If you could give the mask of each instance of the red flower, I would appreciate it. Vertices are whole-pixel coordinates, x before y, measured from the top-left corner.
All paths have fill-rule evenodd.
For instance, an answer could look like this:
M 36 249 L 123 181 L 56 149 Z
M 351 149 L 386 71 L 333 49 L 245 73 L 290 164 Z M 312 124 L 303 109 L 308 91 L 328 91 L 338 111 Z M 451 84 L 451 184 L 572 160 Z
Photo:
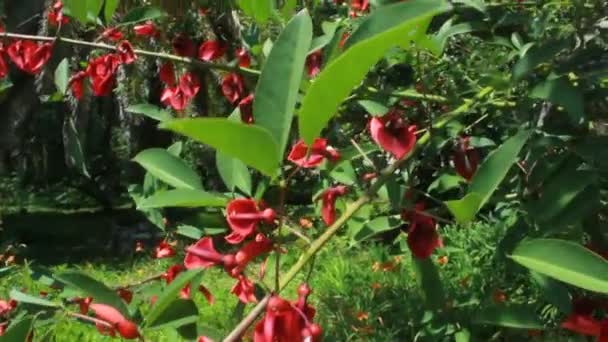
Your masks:
M 129 64 L 133 63 L 136 59 L 137 57 L 134 52 L 133 48 L 129 41 L 125 40 L 124 40 L 117 46 L 118 58 L 119 56 L 121 62 L 125 64 Z
M 562 328 L 569 330 L 582 335 L 595 336 L 599 337 L 598 341 L 605 342 L 600 339 L 603 338 L 608 338 L 606 334 L 606 326 L 608 323 L 608 319 L 606 319 L 602 322 L 594 317 L 594 311 L 597 309 L 602 309 L 602 303 L 591 298 L 585 297 L 581 298 L 577 298 L 572 301 L 572 311 L 561 324 Z
M 96 317 L 100 320 L 105 321 L 108 325 L 97 324 L 98 331 L 103 334 L 107 334 L 114 336 L 116 330 L 124 339 L 135 339 L 140 336 L 137 325 L 123 316 L 117 309 L 105 304 L 91 304 L 90 309 L 94 312 Z
M 299 292 L 299 299 L 295 303 L 291 303 L 277 296 L 271 297 L 267 306 L 264 318 L 256 325 L 254 333 L 254 342 L 280 342 L 303 341 L 309 341 L 316 342 L 321 340 L 322 330 L 319 326 L 310 322 L 314 318 L 315 310 L 306 303 L 308 294 L 304 295 Z
M 238 268 L 237 272 L 245 268 L 250 261 L 261 255 L 269 252 L 272 250 L 273 244 L 271 240 L 267 238 L 264 234 L 258 233 L 254 240 L 246 244 L 236 253 L 235 258 Z
M 171 87 L 175 86 L 176 83 L 175 78 L 175 73 L 174 66 L 172 62 L 165 62 L 160 68 L 159 72 L 160 76 L 160 80 L 168 86 Z
M 228 47 L 226 43 L 219 41 L 211 40 L 203 43 L 199 48 L 198 54 L 198 58 L 204 61 L 212 61 L 221 58 L 226 52 Z
M 351 0 L 351 8 L 350 13 L 351 17 L 355 17 L 363 14 L 364 13 L 369 11 L 369 0 Z
M 298 141 L 292 148 L 287 158 L 288 160 L 301 167 L 306 168 L 313 168 L 319 166 L 324 159 L 326 158 L 336 163 L 339 160 L 340 156 L 339 152 L 331 146 L 327 145 L 327 140 L 323 138 L 317 138 L 313 143 L 310 153 L 307 158 L 308 147 L 303 140 Z
M 206 237 L 201 239 L 196 243 L 186 249 L 187 253 L 183 263 L 187 269 L 200 268 L 209 268 L 219 264 L 223 264 L 225 268 L 229 269 L 236 265 L 235 256 L 233 255 L 222 255 L 214 248 L 212 237 Z
M 242 76 L 238 74 L 234 73 L 229 73 L 223 78 L 222 85 L 222 92 L 226 99 L 232 103 L 236 103 L 244 96 L 245 90 L 244 80 Z
M 5 60 L 3 55 L 4 51 L 2 46 L 0 44 L 0 79 L 1 79 L 7 76 L 9 71 L 8 66 Z
M 63 5 L 61 1 L 56 1 L 50 10 L 48 14 L 48 21 L 51 26 L 57 26 L 60 24 L 64 25 L 68 23 L 70 21 L 69 20 L 66 16 L 65 18 L 62 11 Z
M 205 336 L 200 336 L 202 337 L 199 337 L 197 342 L 214 342 L 213 340 Z
M 102 33 L 101 36 L 102 39 L 108 39 L 108 40 L 116 42 L 121 40 L 122 38 L 123 40 L 123 35 L 118 28 L 113 27 L 105 29 Z
M 36 74 L 41 71 L 43 67 L 50 58 L 51 56 L 52 44 L 50 43 L 38 44 L 32 41 L 26 40 L 18 40 L 7 47 L 7 54 L 16 66 L 20 69 L 31 74 Z
M 156 27 L 152 21 L 147 21 L 143 24 L 134 26 L 134 31 L 137 36 L 154 37 L 158 37 L 159 33 Z
M 86 71 L 91 78 L 93 92 L 95 96 L 105 96 L 110 95 L 114 82 L 114 77 L 120 63 L 119 58 L 113 54 L 107 54 L 90 61 Z
M 90 305 L 92 302 L 93 298 L 91 297 L 87 297 L 83 298 L 77 298 L 73 299 L 73 303 L 78 303 L 79 305 L 79 310 L 81 314 L 86 314 L 89 310 Z
M 165 105 L 170 106 L 176 110 L 181 111 L 185 109 L 192 99 L 198 92 L 200 89 L 200 85 L 198 79 L 192 73 L 185 73 L 180 79 L 179 85 L 165 89 L 161 95 L 161 100 Z
M 253 234 L 257 228 L 257 226 L 260 221 L 264 221 L 268 223 L 273 223 L 276 216 L 274 210 L 269 208 L 262 211 L 259 210 L 255 201 L 251 199 L 239 198 L 228 203 L 226 210 L 227 222 L 232 230 L 231 234 L 225 237 L 226 241 L 232 244 L 237 244 L 241 242 L 247 237 Z
M 127 303 L 131 303 L 131 302 L 133 298 L 133 292 L 127 289 L 121 288 L 117 290 L 118 295 Z
M 17 304 L 18 303 L 14 300 L 9 300 L 8 302 L 3 300 L 0 300 L 0 316 L 4 316 L 6 315 L 16 308 Z
M 82 98 L 84 91 L 84 79 L 89 75 L 84 71 L 80 71 L 72 76 L 69 81 L 68 84 L 71 88 L 73 96 L 78 100 Z
M 215 299 L 211 292 L 210 293 L 209 289 L 202 285 L 199 285 L 199 286 L 198 290 L 204 295 L 207 301 L 210 305 L 213 305 L 215 303 Z
M 322 202 L 322 216 L 325 223 L 329 226 L 334 223 L 336 218 L 336 214 L 335 203 L 338 196 L 344 196 L 347 191 L 347 187 L 343 185 L 338 186 L 334 187 L 325 190 L 321 196 Z
M 159 245 L 155 248 L 154 253 L 154 257 L 158 259 L 171 257 L 176 255 L 176 253 L 172 246 L 166 241 L 163 241 L 159 243 Z
M 184 271 L 184 267 L 178 264 L 177 264 L 168 268 L 166 272 L 160 277 L 164 279 L 165 279 L 166 283 L 169 284 L 183 271 Z
M 251 57 L 249 53 L 246 49 L 241 47 L 236 50 L 236 55 L 238 59 L 240 67 L 247 68 L 251 66 Z
M 382 117 L 373 117 L 370 121 L 369 127 L 372 138 L 380 147 L 394 155 L 398 160 L 409 154 L 416 144 L 416 135 L 415 137 L 416 125 L 411 125 L 407 126 L 397 112 L 392 111 Z
M 174 38 L 172 43 L 175 53 L 180 56 L 185 57 L 193 57 L 196 52 L 196 47 L 193 41 L 189 37 L 184 34 L 180 34 Z
M 253 124 L 254 122 L 253 111 L 253 106 L 254 96 L 255 95 L 251 94 L 241 100 L 238 105 L 239 106 L 240 114 L 242 122 L 249 124 Z
M 7 325 L 8 327 L 9 322 L 2 322 L 4 323 L 0 323 L 0 336 L 3 336 L 6 331 Z M 201 342 L 200 339 L 199 342 Z M 207 341 L 202 341 L 205 342 Z
M 420 259 L 425 259 L 431 256 L 435 249 L 444 245 L 436 229 L 436 224 L 433 218 L 418 212 L 424 210 L 424 203 L 417 203 L 414 210 L 406 210 L 401 213 L 402 219 L 410 222 L 407 240 L 408 245 L 414 256 Z
M 339 43 L 339 48 L 342 49 L 343 49 L 346 42 L 350 36 L 351 35 L 347 32 L 344 32 L 342 35 L 342 36 Z
M 322 60 L 323 55 L 321 50 L 318 50 L 308 55 L 306 61 L 305 66 L 306 64 L 308 76 L 312 78 L 316 76 L 321 70 Z
M 459 142 L 456 150 L 453 156 L 454 165 L 457 172 L 460 175 L 468 181 L 470 181 L 474 175 L 478 167 L 479 163 L 479 156 L 478 152 L 474 148 L 470 148 L 469 143 L 470 137 L 463 137 Z
M 258 302 L 254 292 L 255 290 L 255 286 L 246 276 L 242 275 L 238 275 L 238 280 L 236 284 L 231 288 L 231 293 L 237 296 L 241 302 L 245 303 L 245 304 L 253 302 Z

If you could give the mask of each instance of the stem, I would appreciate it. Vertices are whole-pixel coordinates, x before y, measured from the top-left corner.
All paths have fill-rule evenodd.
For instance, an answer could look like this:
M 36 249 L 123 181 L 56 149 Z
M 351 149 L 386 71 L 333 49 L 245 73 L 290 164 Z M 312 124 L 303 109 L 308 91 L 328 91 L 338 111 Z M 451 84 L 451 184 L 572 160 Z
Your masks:
M 127 289 L 139 286 L 158 280 L 162 278 L 165 273 L 164 272 L 159 274 L 158 274 L 133 283 L 114 287 L 115 290 L 122 289 Z
M 234 342 L 239 341 L 241 337 L 245 332 L 254 322 L 257 318 L 265 309 L 271 297 L 271 294 L 267 294 L 252 310 L 234 329 L 229 335 L 224 338 L 223 342 Z
M 93 317 L 74 312 L 66 311 L 65 313 L 69 316 L 85 321 L 91 322 L 92 323 L 102 325 L 106 327 L 107 328 L 114 328 L 114 326 L 108 322 L 103 320 L 98 319 Z
M 134 49 L 135 54 L 143 56 L 154 57 L 162 59 L 190 65 L 200 69 L 214 69 L 235 72 L 240 72 L 251 75 L 258 76 L 260 75 L 260 71 L 252 69 L 216 63 L 207 62 L 192 58 L 178 56 L 171 54 L 138 49 Z M 9 38 L 23 39 L 35 41 L 56 42 L 63 42 L 72 45 L 84 46 L 99 49 L 115 51 L 118 49 L 115 46 L 102 43 L 97 43 L 61 37 L 57 37 L 30 35 L 21 34 L 6 32 L 0 32 L 0 37 Z

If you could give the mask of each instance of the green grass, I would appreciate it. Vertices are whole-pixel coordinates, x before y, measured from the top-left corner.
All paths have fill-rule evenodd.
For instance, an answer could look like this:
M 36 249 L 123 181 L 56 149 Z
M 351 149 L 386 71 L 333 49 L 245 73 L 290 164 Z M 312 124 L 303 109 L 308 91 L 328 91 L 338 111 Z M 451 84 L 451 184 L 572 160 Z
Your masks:
M 438 312 L 427 310 L 425 300 L 419 288 L 409 252 L 402 252 L 405 239 L 403 233 L 394 243 L 368 244 L 348 248 L 348 242 L 340 239 L 332 241 L 317 258 L 309 282 L 313 292 L 311 301 L 318 311 L 316 319 L 324 329 L 326 341 L 451 341 L 455 332 L 465 326 L 481 340 L 527 340 L 527 330 L 500 329 L 470 325 L 470 318 L 479 308 L 494 305 L 492 295 L 497 289 L 505 292 L 508 303 L 539 303 L 536 291 L 525 285 L 526 279 L 512 277 L 508 271 L 496 266 L 504 264 L 495 261 L 496 245 L 504 232 L 502 228 L 483 224 L 476 224 L 466 227 L 449 227 L 441 229 L 446 248 L 436 251 L 432 258 L 437 265 L 437 257 L 446 256 L 449 262 L 437 268 L 446 292 L 445 309 Z M 217 302 L 213 305 L 208 304 L 202 295 L 194 290 L 194 299 L 200 311 L 198 332 L 217 338 L 227 334 L 240 318 L 236 297 L 229 293 L 234 281 L 217 268 L 205 271 L 202 283 L 210 289 Z M 178 257 L 173 260 L 154 260 L 140 256 L 133 261 L 120 264 L 87 263 L 51 267 L 54 272 L 75 268 L 111 286 L 131 284 L 164 271 L 170 264 L 182 262 Z M 59 341 L 104 341 L 109 339 L 98 334 L 94 327 L 69 319 L 60 319 L 60 323 L 54 326 L 52 332 Z M 33 295 L 46 290 L 53 296 L 56 292 L 32 278 L 31 273 L 22 267 L 0 279 L 0 298 L 6 298 L 11 288 L 25 289 Z M 150 305 L 148 298 L 161 285 L 157 282 L 139 288 L 132 308 L 138 307 L 144 315 Z M 179 337 L 170 329 L 145 335 L 147 339 L 153 341 L 180 341 Z M 289 299 L 296 299 L 295 289 L 308 273 L 303 271 L 282 295 Z M 286 265 L 295 262 L 298 252 L 292 249 L 283 259 Z M 269 262 L 265 282 L 269 284 L 273 281 L 273 262 Z M 257 273 L 257 266 L 252 266 L 249 274 Z M 41 334 L 49 329 L 41 328 Z M 253 306 L 248 304 L 245 312 Z

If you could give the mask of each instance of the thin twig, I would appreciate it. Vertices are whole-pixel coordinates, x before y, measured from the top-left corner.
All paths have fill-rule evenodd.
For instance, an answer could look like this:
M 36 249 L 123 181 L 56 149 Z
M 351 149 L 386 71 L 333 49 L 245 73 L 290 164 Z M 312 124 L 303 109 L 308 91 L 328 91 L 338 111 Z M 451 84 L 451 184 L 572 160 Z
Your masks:
M 245 332 L 255 321 L 260 314 L 265 310 L 268 303 L 271 297 L 271 294 L 267 294 L 252 310 L 233 330 L 229 335 L 224 338 L 223 342 L 234 342 L 238 341 Z
M 183 57 L 171 54 L 151 51 L 138 49 L 134 49 L 134 53 L 137 55 L 160 58 L 161 59 L 173 61 L 179 63 L 188 64 L 200 69 L 214 69 L 235 72 L 240 72 L 259 77 L 260 71 L 252 69 L 229 65 L 202 61 L 193 58 Z M 102 43 L 97 43 L 62 37 L 55 37 L 31 35 L 20 34 L 8 32 L 0 32 L 0 37 L 22 39 L 37 41 L 54 42 L 61 42 L 69 44 L 89 47 L 97 49 L 102 49 L 116 51 L 118 47 Z
M 374 163 L 367 155 L 360 146 L 355 140 L 351 138 L 350 140 L 351 144 L 355 147 L 362 157 L 376 170 L 375 164 Z
M 140 286 L 160 279 L 165 275 L 164 271 L 163 273 L 148 277 L 133 283 L 114 287 L 115 290 L 122 289 L 126 289 Z

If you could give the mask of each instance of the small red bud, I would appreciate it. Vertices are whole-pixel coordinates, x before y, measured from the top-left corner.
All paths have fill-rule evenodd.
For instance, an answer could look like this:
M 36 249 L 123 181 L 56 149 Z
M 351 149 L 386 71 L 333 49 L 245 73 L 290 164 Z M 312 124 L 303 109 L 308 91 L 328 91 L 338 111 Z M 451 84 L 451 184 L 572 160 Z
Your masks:
M 117 330 L 123 338 L 128 339 L 135 339 L 139 337 L 140 335 L 136 324 L 128 320 L 125 320 L 118 322 L 117 327 L 116 325 Z
M 302 297 L 306 297 L 309 296 L 312 291 L 311 290 L 308 284 L 304 283 L 303 283 L 299 286 L 298 291 L 298 295 Z
M 237 263 L 236 258 L 234 254 L 227 254 L 222 257 L 222 262 L 226 268 L 231 268 L 237 265 Z
M 276 214 L 274 210 L 270 208 L 263 210 L 262 215 L 263 219 L 268 223 L 273 223 L 276 217 Z

